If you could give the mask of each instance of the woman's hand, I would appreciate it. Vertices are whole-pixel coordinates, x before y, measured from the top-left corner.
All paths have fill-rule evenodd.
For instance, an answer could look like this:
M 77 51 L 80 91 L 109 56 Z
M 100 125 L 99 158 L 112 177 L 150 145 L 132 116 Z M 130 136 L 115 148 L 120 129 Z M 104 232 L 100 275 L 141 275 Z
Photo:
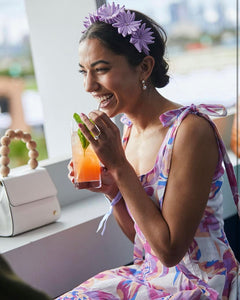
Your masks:
M 97 110 L 93 111 L 89 114 L 89 118 L 84 114 L 80 114 L 81 118 L 85 125 L 79 123 L 79 128 L 90 143 L 93 149 L 104 167 L 101 168 L 101 181 L 102 183 L 100 188 L 93 188 L 87 187 L 88 190 L 95 192 L 100 192 L 106 194 L 109 199 L 113 199 L 116 195 L 118 191 L 118 187 L 112 175 L 112 171 L 117 168 L 120 167 L 127 161 L 125 155 L 122 145 L 119 129 L 104 112 Z M 69 173 L 68 177 L 74 185 L 74 178 L 73 165 L 72 160 L 69 164 Z
M 111 174 L 105 167 L 101 167 L 101 187 L 99 188 L 86 188 L 89 190 L 93 192 L 103 193 L 107 195 L 109 199 L 113 199 L 116 195 L 118 191 L 118 188 Z M 68 165 L 68 171 L 69 169 L 68 177 L 70 181 L 74 184 L 74 176 L 73 161 L 71 160 Z
M 68 169 L 69 173 L 68 171 L 68 176 L 69 180 L 73 183 L 71 184 L 75 184 L 74 173 L 73 165 L 73 161 L 71 159 L 68 165 Z
M 110 172 L 116 168 L 120 167 L 127 161 L 125 155 L 122 145 L 120 134 L 120 132 L 118 128 L 105 113 L 101 111 L 96 110 L 89 113 L 89 119 L 85 114 L 80 114 L 82 121 L 85 123 L 86 127 L 82 124 L 79 124 L 80 129 L 84 135 L 88 140 L 91 143 L 92 147 L 99 158 L 101 162 L 107 169 Z

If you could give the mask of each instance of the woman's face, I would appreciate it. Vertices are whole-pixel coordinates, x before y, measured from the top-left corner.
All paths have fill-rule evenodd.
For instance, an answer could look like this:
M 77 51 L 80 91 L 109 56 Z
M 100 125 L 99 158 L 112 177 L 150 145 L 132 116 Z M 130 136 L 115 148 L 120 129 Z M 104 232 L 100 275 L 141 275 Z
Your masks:
M 99 104 L 100 109 L 106 113 L 110 117 L 112 117 L 119 113 L 127 113 L 133 111 L 142 92 L 141 87 L 140 66 L 134 67 L 130 66 L 125 57 L 115 54 L 110 50 L 103 46 L 103 44 L 97 39 L 86 39 L 80 43 L 79 47 L 80 67 L 80 73 L 82 73 L 84 77 L 84 87 L 86 91 L 92 94 Z

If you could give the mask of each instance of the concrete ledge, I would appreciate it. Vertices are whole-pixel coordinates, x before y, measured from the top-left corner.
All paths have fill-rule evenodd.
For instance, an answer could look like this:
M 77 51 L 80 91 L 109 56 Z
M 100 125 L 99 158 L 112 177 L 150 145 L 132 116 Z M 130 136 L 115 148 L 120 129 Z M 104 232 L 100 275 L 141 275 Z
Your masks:
M 84 200 L 80 205 L 71 205 L 63 209 L 62 216 L 57 222 L 15 237 L 5 238 L 0 238 L 0 245 L 1 252 L 5 258 L 20 277 L 31 285 L 46 292 L 54 298 L 73 288 L 90 277 L 105 269 L 112 268 L 126 264 L 132 261 L 133 245 L 125 236 L 121 231 L 115 221 L 113 215 L 109 218 L 106 230 L 104 236 L 96 232 L 97 227 L 101 219 L 104 205 L 99 205 L 95 206 L 95 210 L 99 216 L 91 217 L 88 211 L 94 205 L 87 205 Z M 100 199 L 87 199 L 89 203 L 95 204 Z

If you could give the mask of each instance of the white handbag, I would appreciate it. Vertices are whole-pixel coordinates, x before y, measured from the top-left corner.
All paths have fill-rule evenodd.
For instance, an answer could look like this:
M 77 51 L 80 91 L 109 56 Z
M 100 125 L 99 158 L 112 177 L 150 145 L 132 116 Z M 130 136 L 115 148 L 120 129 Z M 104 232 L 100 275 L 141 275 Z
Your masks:
M 18 234 L 56 221 L 60 216 L 60 207 L 57 195 L 57 190 L 46 169 L 41 167 L 37 167 L 38 163 L 36 159 L 38 155 L 36 148 L 36 142 L 31 140 L 31 135 L 20 130 L 7 130 L 5 134 L 1 139 L 0 158 L 1 167 L 0 171 L 1 175 L 0 182 L 0 236 L 13 236 Z M 8 177 L 10 170 L 8 166 L 9 160 L 8 156 L 9 150 L 8 146 L 13 138 L 20 139 L 25 142 L 29 152 L 28 154 L 30 158 L 29 163 L 31 169 L 19 171 L 15 168 Z

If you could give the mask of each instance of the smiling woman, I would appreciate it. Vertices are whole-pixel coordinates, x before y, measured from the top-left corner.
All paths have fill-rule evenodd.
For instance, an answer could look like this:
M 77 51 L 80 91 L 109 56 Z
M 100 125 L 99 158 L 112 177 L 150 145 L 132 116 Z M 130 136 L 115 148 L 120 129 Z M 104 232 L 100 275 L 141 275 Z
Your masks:
M 72 205 L 72 210 L 66 207 L 67 214 L 61 221 L 57 230 L 64 224 L 68 224 L 74 220 L 73 230 L 62 230 L 59 235 L 55 235 L 47 239 L 42 248 L 34 247 L 34 243 L 28 243 L 29 239 L 34 240 L 38 234 L 27 235 L 26 240 L 29 247 L 9 251 L 10 263 L 15 262 L 20 275 L 23 268 L 25 272 L 25 278 L 34 285 L 37 281 L 44 280 L 42 287 L 55 297 L 71 289 L 102 269 L 111 268 L 128 263 L 133 255 L 125 253 L 133 247 L 123 246 L 120 237 L 114 229 L 115 223 L 111 223 L 103 239 L 95 234 L 98 218 L 106 211 L 98 204 L 105 199 L 101 196 L 89 197 L 89 191 L 76 191 L 69 182 L 64 183 L 64 178 L 67 178 L 67 170 L 66 166 L 70 156 L 70 121 L 74 111 L 87 113 L 95 108 L 102 100 L 102 112 L 91 112 L 101 128 L 102 132 L 98 140 L 90 140 L 98 147 L 105 143 L 106 148 L 100 151 L 106 154 L 107 159 L 119 153 L 120 146 L 118 129 L 114 126 L 104 114 L 104 105 L 107 113 L 108 100 L 117 99 L 113 90 L 105 90 L 103 94 L 98 92 L 86 93 L 82 87 L 85 76 L 91 69 L 86 61 L 80 59 L 83 76 L 79 78 L 76 67 L 79 61 L 78 47 L 79 35 L 81 31 L 80 24 L 89 11 L 96 10 L 96 0 L 83 1 L 73 0 L 70 6 L 68 1 L 50 0 L 46 5 L 45 1 L 33 0 L 25 0 L 31 32 L 31 40 L 34 62 L 45 113 L 45 129 L 49 155 L 51 159 L 57 160 L 67 157 L 61 164 L 62 168 L 52 168 L 52 175 L 55 180 L 61 173 L 58 189 L 61 199 L 65 203 L 72 201 L 78 202 L 77 206 Z M 141 234 L 142 227 L 133 226 L 134 222 L 141 224 L 141 219 L 134 218 L 138 206 L 126 212 L 126 203 L 130 204 L 131 198 L 136 204 L 144 199 L 149 203 L 148 198 L 152 199 L 155 206 L 151 206 L 151 209 L 159 208 L 165 210 L 162 199 L 167 183 L 167 172 L 169 168 L 169 160 L 163 160 L 161 155 L 156 158 L 156 148 L 160 148 L 162 141 L 168 142 L 166 147 L 161 147 L 161 152 L 170 157 L 173 144 L 173 135 L 168 135 L 169 139 L 164 139 L 164 128 L 159 127 L 159 131 L 156 135 L 154 130 L 149 129 L 144 133 L 132 125 L 136 120 L 133 113 L 131 122 L 125 115 L 122 119 L 125 125 L 124 140 L 124 150 L 135 169 L 136 173 L 123 171 L 126 176 L 125 181 L 122 187 L 116 185 L 110 172 L 103 168 L 102 174 L 105 184 L 105 192 L 112 201 L 111 206 L 121 200 L 113 209 L 117 220 L 116 208 L 118 208 L 123 221 L 120 226 L 132 242 L 136 235 L 135 248 L 135 263 L 142 267 L 143 272 L 138 272 L 137 268 L 128 267 L 113 271 L 111 281 L 105 281 L 108 274 L 102 273 L 88 282 L 88 287 L 93 282 L 116 282 L 116 272 L 127 274 L 132 278 L 138 275 L 137 282 L 130 286 L 128 278 L 124 278 L 118 286 L 118 293 L 117 298 L 123 297 L 130 298 L 129 291 L 138 291 L 133 289 L 137 284 L 146 282 L 143 275 L 153 280 L 153 285 L 160 286 L 158 280 L 161 275 L 161 284 L 167 282 L 169 278 L 176 285 L 170 289 L 186 286 L 180 282 L 182 278 L 187 281 L 188 271 L 185 267 L 190 257 L 184 257 L 183 261 L 174 267 L 168 267 L 177 257 L 173 255 L 169 261 L 166 255 L 162 261 L 158 260 L 159 251 L 154 249 L 150 250 L 150 244 L 144 240 L 146 234 Z M 231 32 L 227 32 L 223 40 L 227 44 L 219 43 L 217 49 L 213 49 L 214 43 L 221 40 L 213 40 L 215 34 L 203 36 L 200 42 L 195 40 L 189 41 L 185 34 L 189 30 L 181 31 L 181 38 L 175 43 L 171 42 L 171 31 L 169 35 L 169 50 L 171 54 L 170 65 L 170 84 L 160 90 L 165 95 L 166 91 L 172 100 L 181 100 L 184 105 L 189 101 L 206 99 L 216 102 L 223 99 L 231 101 L 236 88 L 232 74 L 235 70 L 234 52 L 231 46 Z M 229 278 L 225 285 L 220 279 L 225 271 L 218 273 L 219 269 L 215 267 L 216 257 L 226 249 L 225 238 L 222 230 L 221 203 L 221 184 L 222 177 L 217 178 L 220 173 L 217 173 L 215 178 L 219 179 L 212 183 L 211 189 L 213 198 L 209 202 L 204 213 L 205 219 L 201 220 L 205 232 L 197 231 L 198 235 L 194 241 L 190 258 L 194 262 L 201 258 L 200 265 L 203 269 L 192 282 L 193 293 L 199 293 L 203 290 L 208 290 L 204 295 L 212 300 L 216 294 L 208 297 L 209 285 L 215 287 L 219 282 L 219 292 L 224 287 L 226 291 L 230 287 L 231 276 L 234 277 L 236 264 L 230 251 L 227 247 L 226 261 L 231 261 L 232 265 L 227 267 Z M 182 13 L 191 11 L 199 5 L 199 12 L 203 12 L 205 6 L 211 2 L 195 1 L 191 2 L 144 0 L 131 2 L 137 10 L 139 5 L 145 3 L 152 16 L 161 16 L 160 23 L 164 20 L 178 22 L 186 19 Z M 203 106 L 191 106 L 187 112 L 191 111 L 191 115 L 187 117 L 199 122 L 197 128 L 190 133 L 190 138 L 184 140 L 183 155 L 180 159 L 179 173 L 183 167 L 194 154 L 190 146 L 196 134 L 201 134 L 200 128 L 206 128 L 208 123 L 197 115 L 205 112 L 217 114 L 216 107 L 207 109 Z M 207 247 L 202 243 L 203 237 L 210 236 L 207 231 L 208 227 L 211 232 L 218 232 L 220 244 L 223 248 L 219 247 L 212 254 L 212 261 L 205 262 L 205 249 L 214 249 L 217 239 Z M 185 192 L 184 188 L 193 178 L 191 173 L 187 179 L 177 184 L 177 190 L 173 197 L 165 196 L 176 200 L 173 211 L 182 208 L 178 207 L 180 192 Z M 178 109 L 163 115 L 161 122 L 168 128 L 178 113 L 183 112 Z M 204 167 L 213 163 L 206 161 L 201 164 L 200 156 L 192 160 L 190 171 L 194 167 L 197 172 L 202 172 Z M 142 78 L 137 83 L 138 89 L 147 94 L 150 88 L 148 81 Z M 170 218 L 177 223 L 176 227 L 178 234 L 183 223 L 186 211 L 181 212 L 181 221 L 174 215 Z M 149 207 L 143 210 L 143 219 L 146 224 L 145 216 L 150 219 L 149 225 L 159 214 L 149 214 Z M 147 251 L 151 251 L 151 263 L 142 261 L 143 244 Z M 136 174 L 143 175 L 138 177 L 143 184 L 144 192 L 141 187 L 133 185 L 129 178 L 136 178 Z M 161 162 L 161 175 L 157 181 L 158 185 L 151 186 L 159 172 L 158 166 L 153 168 L 153 164 Z M 237 299 L 234 287 L 235 281 L 233 280 L 231 296 L 226 292 L 224 298 Z M 133 194 L 124 194 L 123 199 L 119 187 L 124 193 L 123 186 L 130 187 Z M 198 67 L 203 71 L 194 73 L 189 76 L 184 72 L 192 72 L 192 66 Z M 128 102 L 134 106 L 134 98 L 128 96 L 124 107 L 129 109 Z M 156 234 L 156 229 L 164 227 L 164 223 L 150 229 L 150 236 Z M 159 298 L 154 289 L 149 292 L 151 298 Z M 96 299 L 99 290 L 93 292 L 88 290 L 89 295 Z M 231 202 L 231 192 L 224 197 L 227 204 Z M 160 264 L 162 271 L 159 277 L 154 273 Z M 125 66 L 135 69 L 138 63 L 133 67 L 129 61 L 124 61 Z M 210 272 L 211 279 L 207 282 L 201 280 L 206 278 L 206 272 Z M 147 104 L 142 110 L 149 117 L 149 107 Z M 183 203 L 182 207 L 191 208 L 196 199 L 189 197 L 193 200 L 190 206 Z M 97 67 L 97 72 L 110 67 L 105 65 Z M 109 57 L 100 58 L 108 63 L 113 54 L 114 50 Z M 204 20 L 202 16 L 198 17 L 193 15 L 191 19 L 198 20 Z M 195 191 L 201 188 L 202 182 L 201 177 Z M 226 68 L 226 72 L 222 72 L 222 67 L 229 64 L 231 68 Z M 208 68 L 216 66 L 220 68 L 213 72 Z M 113 172 L 117 178 L 119 184 L 121 174 Z M 181 73 L 173 76 L 173 70 L 177 69 Z M 138 50 L 132 44 L 134 57 Z M 182 6 L 187 3 L 193 5 L 186 9 Z M 196 148 L 204 147 L 205 142 L 201 142 Z M 165 27 L 168 31 L 172 26 L 171 22 Z M 226 22 L 216 24 L 216 28 L 220 29 L 222 24 Z M 206 29 L 213 28 L 206 21 Z M 195 216 L 196 209 L 192 208 L 191 213 Z M 220 267 L 225 268 L 225 262 L 221 262 Z M 175 297 L 184 299 L 181 293 Z M 192 228 L 187 221 L 186 229 Z M 140 125 L 146 127 L 145 119 Z M 163 278 L 162 274 L 168 273 L 169 276 Z M 187 41 L 187 45 L 181 45 L 182 41 Z M 187 52 L 176 53 L 179 49 Z M 206 67 L 208 71 L 207 75 L 203 72 Z M 154 107 L 153 112 L 157 112 L 158 107 Z M 4 249 L 6 241 L 1 241 Z M 149 62 L 142 67 L 149 67 Z M 118 139 L 118 146 L 113 142 Z M 138 188 L 143 192 L 138 195 Z M 188 25 L 179 29 L 192 27 Z M 135 105 L 136 113 L 140 112 Z M 154 121 L 151 114 L 149 120 Z M 211 138 L 211 130 L 207 132 Z M 90 215 L 93 220 L 86 219 Z M 145 290 L 143 285 L 139 291 Z M 167 4 L 169 9 L 162 7 Z M 122 258 L 123 252 L 127 259 Z M 227 5 L 233 2 L 227 0 Z M 216 78 L 218 79 L 216 84 L 213 83 Z M 117 159 L 115 163 L 123 162 Z M 125 230 L 126 225 L 131 230 Z M 101 298 L 107 298 L 105 293 Z M 219 164 L 219 171 L 223 171 Z M 36 277 L 36 270 L 40 271 Z M 148 295 L 142 297 L 147 300 Z M 72 198 L 71 193 L 76 192 Z M 89 119 L 85 117 L 85 123 Z M 84 201 L 78 201 L 85 197 Z M 56 273 L 62 275 L 56 277 Z M 126 82 L 124 76 L 122 81 Z M 121 167 L 127 166 L 123 163 Z M 186 299 L 192 297 L 187 295 Z M 224 12 L 228 11 L 227 6 Z M 107 73 L 102 75 L 107 77 Z M 97 96 L 94 100 L 92 96 Z M 168 108 L 163 106 L 163 110 Z M 159 125 L 159 120 L 155 123 Z M 21 241 L 21 237 L 16 238 Z M 12 240 L 13 245 L 16 240 Z M 174 244 L 170 250 L 174 249 Z M 209 151 L 206 156 L 208 159 Z M 215 197 L 219 197 L 217 201 Z
M 81 113 L 80 131 L 86 137 L 102 164 L 102 186 L 97 188 L 87 188 L 92 192 L 105 194 L 111 203 L 109 212 L 105 215 L 100 224 L 98 230 L 103 226 L 102 235 L 105 230 L 107 219 L 112 212 L 118 224 L 124 233 L 134 245 L 134 261 L 132 265 L 119 267 L 101 272 L 58 298 L 93 299 L 170 299 L 221 299 L 228 300 L 237 298 L 239 264 L 224 232 L 222 216 L 223 199 L 222 195 L 223 175 L 226 169 L 234 200 L 240 215 L 240 202 L 235 175 L 224 144 L 215 125 L 208 116 L 226 116 L 225 106 L 205 104 L 184 106 L 164 97 L 159 89 L 164 87 L 169 83 L 168 66 L 165 56 L 166 48 L 166 34 L 162 27 L 143 13 L 112 3 L 102 6 L 85 20 L 84 25 L 87 29 L 80 38 L 79 51 L 80 70 L 84 78 L 83 84 L 85 91 L 99 101 L 99 109 L 91 111 L 88 115 Z M 110 119 L 123 112 L 124 132 L 122 142 L 118 127 Z M 69 168 L 69 177 L 71 181 L 75 174 L 70 161 Z M 101 134 L 95 139 L 92 133 L 97 127 Z
M 203 102 L 216 104 L 220 103 L 228 107 L 234 105 L 236 101 L 236 20 L 234 18 L 235 0 L 228 1 L 222 0 L 217 2 L 213 1 L 204 2 L 200 1 L 177 3 L 170 1 L 149 1 L 145 0 L 136 2 L 129 0 L 125 5 L 148 13 L 163 25 L 168 35 L 168 50 L 166 58 L 170 66 L 169 72 L 170 78 L 169 84 L 160 90 L 164 96 L 185 105 L 189 105 L 193 101 L 199 104 Z M 93 101 L 91 95 L 85 94 L 81 87 L 81 81 L 76 72 L 76 66 L 78 62 L 77 43 L 79 39 L 79 34 L 84 26 L 79 23 L 80 19 L 84 20 L 87 11 L 93 11 L 96 6 L 96 1 L 91 1 L 77 5 L 75 2 L 71 8 L 63 6 L 54 14 L 55 2 L 50 6 L 48 10 L 42 5 L 26 0 L 26 6 L 28 13 L 28 19 L 31 31 L 31 43 L 39 89 L 42 97 L 44 113 L 44 126 L 49 157 L 71 156 L 69 129 L 69 121 L 74 111 L 87 113 L 97 107 L 97 102 Z M 221 14 L 220 23 L 207 23 L 203 14 L 210 6 Z M 58 106 L 58 116 L 62 123 L 57 126 L 61 134 L 61 139 L 56 139 L 55 126 L 52 118 Z M 188 36 L 188 28 L 199 27 L 200 37 L 196 31 L 195 37 Z M 64 13 L 65 8 L 71 11 L 71 17 L 65 25 L 62 21 L 66 17 Z M 47 18 L 40 29 L 38 25 L 42 18 L 36 11 L 41 11 Z M 66 100 L 68 105 L 63 110 L 59 108 L 59 103 L 63 104 Z M 176 28 L 182 29 L 179 34 L 174 33 Z M 63 87 L 59 93 L 59 86 Z M 221 85 L 225 89 L 218 89 Z M 55 39 L 54 44 L 52 39 L 53 35 Z M 122 0 L 116 3 L 122 4 Z
M 121 56 L 112 53 L 112 51 L 107 49 L 102 48 L 101 43 L 96 39 L 89 38 L 80 43 L 79 50 L 79 54 L 81 58 L 80 65 L 84 67 L 80 70 L 84 75 L 84 87 L 87 92 L 91 93 L 92 96 L 99 101 L 99 108 L 108 111 L 110 117 L 114 117 L 118 113 L 122 113 L 122 107 L 125 103 L 121 100 L 126 93 L 129 95 L 128 104 L 135 99 L 139 91 L 133 90 L 133 80 L 138 77 L 139 71 L 137 67 L 133 68 L 129 68 L 125 59 Z M 123 81 L 119 79 L 124 78 L 126 79 Z M 82 55 L 83 53 L 87 53 L 87 55 Z M 106 59 L 99 59 L 103 57 Z

